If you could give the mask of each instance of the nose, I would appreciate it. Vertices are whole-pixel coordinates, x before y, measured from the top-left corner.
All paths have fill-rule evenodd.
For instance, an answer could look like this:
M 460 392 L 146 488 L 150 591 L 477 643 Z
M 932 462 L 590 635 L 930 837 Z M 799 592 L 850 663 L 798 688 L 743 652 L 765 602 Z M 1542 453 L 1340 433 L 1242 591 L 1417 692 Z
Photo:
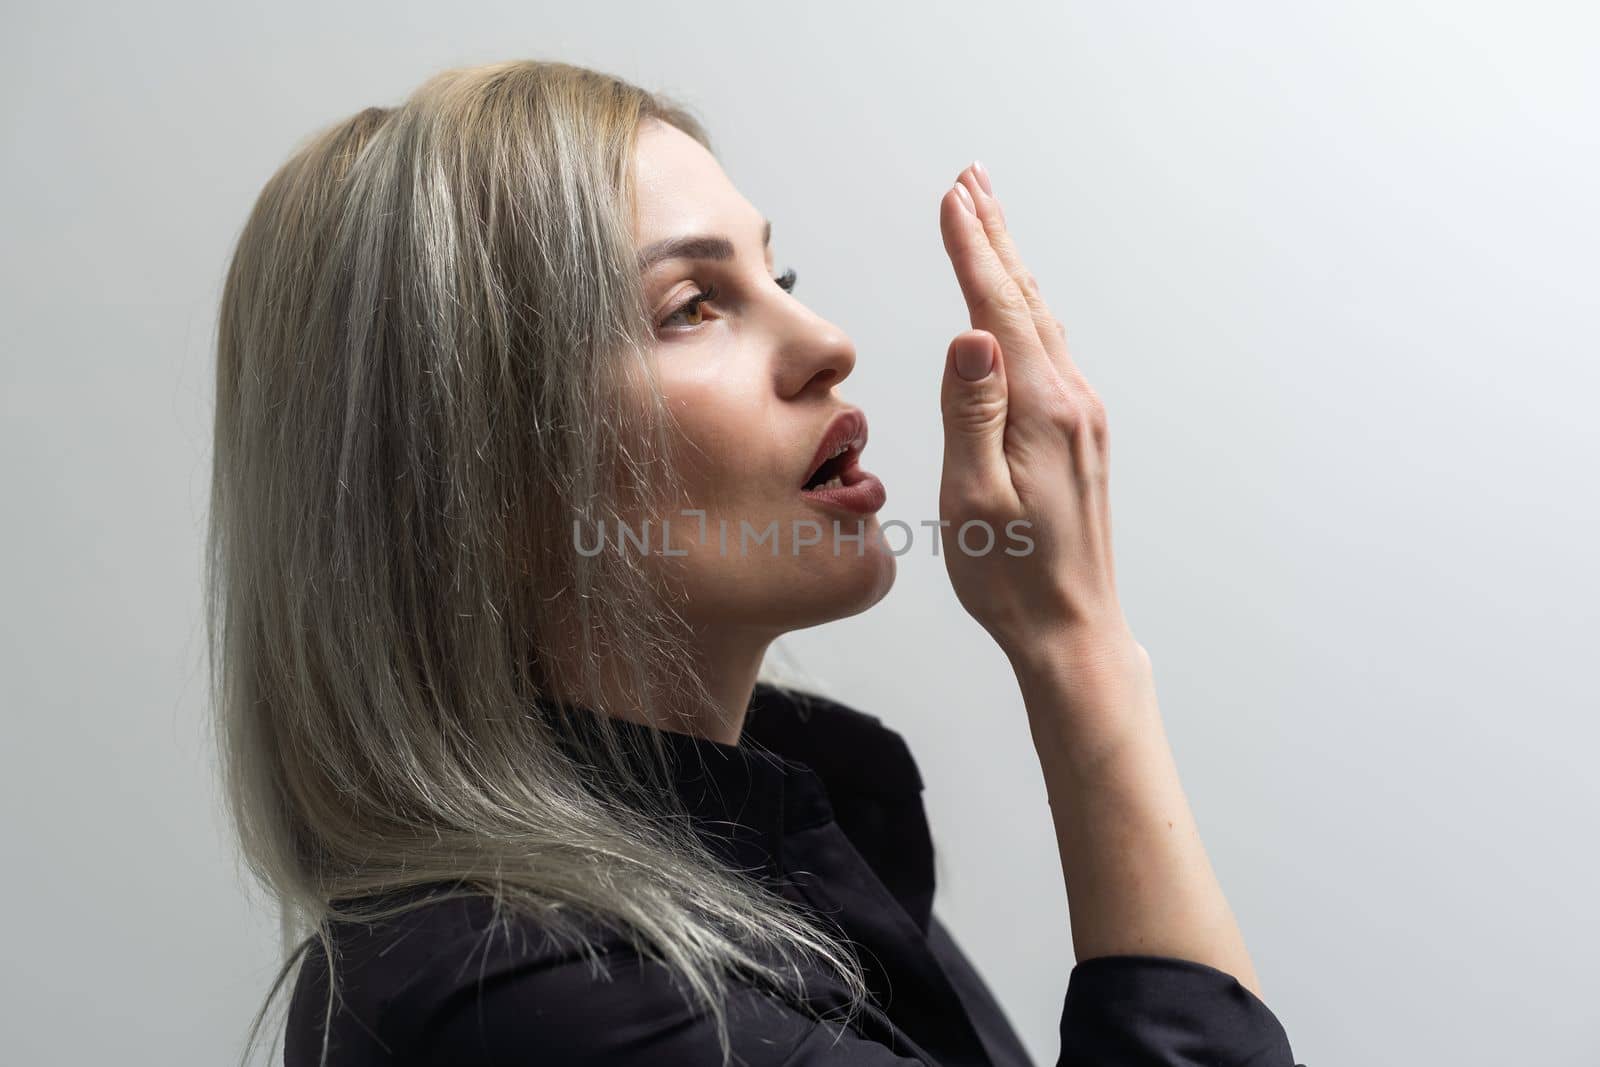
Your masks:
M 825 392 L 843 381 L 853 370 L 856 360 L 855 346 L 847 334 L 830 322 L 813 312 L 797 299 L 786 296 L 781 302 L 780 343 L 776 371 L 779 391 L 786 399 L 812 391 Z

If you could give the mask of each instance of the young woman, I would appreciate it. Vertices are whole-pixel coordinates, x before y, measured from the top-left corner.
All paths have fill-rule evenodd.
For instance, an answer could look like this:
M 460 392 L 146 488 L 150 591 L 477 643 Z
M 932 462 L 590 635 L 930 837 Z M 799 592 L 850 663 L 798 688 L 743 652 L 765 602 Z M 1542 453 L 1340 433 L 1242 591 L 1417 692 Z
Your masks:
M 915 763 L 898 735 L 873 716 L 759 679 L 765 653 L 779 634 L 866 610 L 890 589 L 895 557 L 875 518 L 884 490 L 859 462 L 868 427 L 839 391 L 857 359 L 851 340 L 792 295 L 794 272 L 774 273 L 768 222 L 729 182 L 690 113 L 613 77 L 561 63 L 524 61 L 442 72 L 395 109 L 366 109 L 305 144 L 266 185 L 237 245 L 220 310 L 210 583 L 214 694 L 229 804 L 251 867 L 281 905 L 292 953 L 272 992 L 290 986 L 286 1064 L 1028 1064 L 1008 1019 L 933 911 L 932 853 Z M 1206 857 L 1163 734 L 1149 659 L 1123 619 L 1112 572 L 1105 414 L 1017 251 L 986 172 L 973 163 L 939 201 L 939 228 L 973 325 L 950 343 L 943 376 L 942 554 L 959 601 L 1008 655 L 1023 696 L 1057 831 L 1076 957 L 1061 1018 L 1062 1064 L 1292 1064 L 1292 1056 Z

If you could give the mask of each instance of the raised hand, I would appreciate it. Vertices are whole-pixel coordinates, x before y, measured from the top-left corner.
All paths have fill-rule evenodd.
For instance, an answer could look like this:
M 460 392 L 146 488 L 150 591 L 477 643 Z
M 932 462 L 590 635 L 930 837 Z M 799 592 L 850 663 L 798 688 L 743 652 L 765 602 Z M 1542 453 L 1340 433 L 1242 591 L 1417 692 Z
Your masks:
M 1150 658 L 1128 630 L 1115 588 L 1108 490 L 1108 431 L 1103 404 L 1069 356 L 1065 336 L 1016 249 L 988 179 L 974 164 L 940 200 L 943 239 L 973 323 L 949 345 L 942 390 L 945 444 L 940 502 L 947 570 L 962 605 L 992 634 L 1013 663 L 1044 775 L 1065 878 L 1076 958 L 1129 954 L 1167 956 L 1204 963 L 1234 976 L 1259 997 L 1260 987 L 1240 932 L 1210 865 L 1165 737 Z M 976 520 L 1002 534 L 1020 520 L 1034 543 L 1031 553 L 1008 555 L 1011 539 L 998 538 L 996 551 L 964 551 L 960 530 Z M 1290 1063 L 1285 1042 L 1273 1062 Z M 966 550 L 983 544 L 970 530 Z
M 1051 312 L 1016 247 L 987 175 L 977 163 L 963 171 L 939 204 L 943 241 L 969 311 L 972 328 L 958 335 L 949 345 L 942 389 L 945 441 L 940 506 L 947 569 L 960 602 L 1014 660 L 1040 647 L 1137 647 L 1126 625 L 1115 587 L 1108 491 L 1109 441 L 1105 408 L 1068 353 L 1065 330 Z M 982 524 L 994 531 L 993 548 L 980 553 L 988 539 Z

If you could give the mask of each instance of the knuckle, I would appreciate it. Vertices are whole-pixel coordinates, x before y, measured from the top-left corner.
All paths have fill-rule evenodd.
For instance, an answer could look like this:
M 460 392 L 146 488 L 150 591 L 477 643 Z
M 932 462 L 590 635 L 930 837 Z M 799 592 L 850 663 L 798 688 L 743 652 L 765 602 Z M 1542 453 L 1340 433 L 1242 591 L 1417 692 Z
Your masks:
M 1032 272 L 1026 268 L 1018 268 L 1013 275 L 1013 281 L 1021 295 L 1031 303 L 1039 301 L 1042 296 L 1036 279 Z
M 977 398 L 952 399 L 944 405 L 944 413 L 947 430 L 973 434 L 980 434 L 1003 426 L 1006 415 L 1006 399 L 1002 396 L 986 396 Z
M 1104 403 L 1097 392 L 1090 388 L 1085 391 L 1083 399 L 1086 421 L 1097 437 L 1103 437 L 1108 430 L 1108 416 Z
M 993 287 L 985 287 L 974 292 L 969 298 L 969 307 L 974 315 L 980 315 L 992 311 L 998 307 L 1000 303 L 998 295 Z
M 1025 298 L 1013 279 L 1008 276 L 992 284 L 981 287 L 973 297 L 971 310 L 975 312 L 988 312 L 1005 317 L 1014 317 L 1019 307 L 1025 305 Z
M 1052 422 L 1058 427 L 1070 433 L 1075 433 L 1084 422 L 1084 414 L 1081 403 L 1071 398 L 1062 398 L 1053 403 L 1051 409 Z
M 1045 401 L 1045 409 L 1052 424 L 1062 429 L 1075 430 L 1082 421 L 1085 413 L 1082 398 L 1075 393 L 1068 383 L 1059 378 L 1052 377 L 1047 387 Z

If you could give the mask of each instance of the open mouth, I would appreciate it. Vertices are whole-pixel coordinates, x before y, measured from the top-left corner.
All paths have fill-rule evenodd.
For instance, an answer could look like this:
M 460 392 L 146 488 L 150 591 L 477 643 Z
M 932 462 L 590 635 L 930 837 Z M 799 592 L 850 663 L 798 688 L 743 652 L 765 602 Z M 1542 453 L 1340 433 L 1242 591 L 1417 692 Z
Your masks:
M 840 488 L 847 484 L 847 477 L 857 466 L 860 453 L 860 448 L 852 444 L 845 444 L 835 453 L 827 458 L 812 474 L 801 488 L 805 490 Z
M 847 408 L 839 413 L 829 425 L 810 463 L 809 473 L 801 484 L 800 493 L 810 503 L 825 508 L 846 511 L 861 515 L 874 513 L 883 506 L 886 496 L 882 483 L 858 463 L 867 440 L 867 424 L 864 414 L 857 409 Z
M 867 424 L 864 416 L 858 409 L 845 409 L 830 422 L 812 459 L 808 475 L 801 485 L 803 491 L 834 489 L 852 484 L 852 474 L 858 470 L 858 460 L 867 440 Z

